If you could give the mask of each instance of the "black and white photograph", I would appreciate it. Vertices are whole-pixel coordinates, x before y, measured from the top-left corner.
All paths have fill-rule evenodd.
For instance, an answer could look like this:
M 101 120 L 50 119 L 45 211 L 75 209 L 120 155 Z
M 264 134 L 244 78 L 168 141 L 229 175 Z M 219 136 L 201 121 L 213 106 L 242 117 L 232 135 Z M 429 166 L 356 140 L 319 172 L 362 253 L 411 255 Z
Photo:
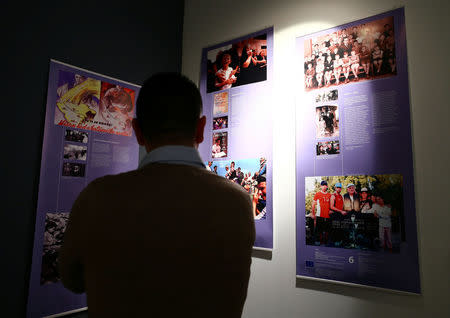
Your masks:
M 315 102 L 318 103 L 338 101 L 338 90 L 336 89 L 332 89 L 334 90 L 330 90 L 323 92 L 319 92 L 315 97 Z
M 64 159 L 86 161 L 87 153 L 87 147 L 85 146 L 69 144 L 65 144 L 64 147 L 64 152 L 63 157 Z
M 63 240 L 64 232 L 65 232 L 69 217 L 69 213 L 46 213 L 43 246 L 41 273 L 40 281 L 40 285 L 57 282 L 60 280 L 58 269 L 58 256 Z
M 231 88 L 263 81 L 267 80 L 267 34 L 249 38 L 229 45 L 214 49 L 209 50 L 207 54 L 207 93 Z
M 316 126 L 316 138 L 333 137 L 339 137 L 339 120 L 338 105 L 324 105 L 322 106 L 316 107 L 316 114 L 315 118 Z
M 316 38 L 309 39 L 304 42 L 304 63 L 305 87 L 307 91 L 326 87 L 335 86 L 393 76 L 397 75 L 394 26 L 394 19 L 392 16 L 347 28 L 341 29 L 329 34 L 322 35 Z
M 216 130 L 228 128 L 228 116 L 223 116 L 221 117 L 213 118 L 213 130 Z
M 85 164 L 69 162 L 63 162 L 62 176 L 73 177 L 84 177 L 85 175 L 85 169 L 86 165 Z
M 339 154 L 340 152 L 339 140 L 335 140 L 331 141 L 326 141 L 318 142 L 316 145 L 316 155 L 318 156 L 331 155 Z
M 213 134 L 212 143 L 212 158 L 222 158 L 227 157 L 228 143 L 228 136 L 227 132 L 218 132 Z
M 82 143 L 88 143 L 88 134 L 87 132 L 75 130 L 68 129 L 66 130 L 65 131 L 65 135 L 64 137 L 65 141 L 75 142 Z

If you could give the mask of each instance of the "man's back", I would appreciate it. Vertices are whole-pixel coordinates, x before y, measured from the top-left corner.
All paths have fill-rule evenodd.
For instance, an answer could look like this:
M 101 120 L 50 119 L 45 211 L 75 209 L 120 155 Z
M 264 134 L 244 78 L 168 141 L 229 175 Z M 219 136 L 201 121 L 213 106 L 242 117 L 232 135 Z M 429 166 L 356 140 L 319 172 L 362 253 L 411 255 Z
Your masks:
M 251 261 L 251 251 L 254 240 L 254 229 L 250 198 L 239 186 L 204 169 L 185 165 L 151 163 L 138 170 L 114 176 L 107 176 L 96 180 L 84 190 L 74 205 L 66 238 L 62 270 L 69 270 L 71 263 L 79 263 L 85 282 L 90 316 L 113 317 L 239 317 L 246 297 Z M 62 273 L 64 283 L 69 287 L 77 282 L 64 281 L 64 276 L 73 277 L 72 273 Z

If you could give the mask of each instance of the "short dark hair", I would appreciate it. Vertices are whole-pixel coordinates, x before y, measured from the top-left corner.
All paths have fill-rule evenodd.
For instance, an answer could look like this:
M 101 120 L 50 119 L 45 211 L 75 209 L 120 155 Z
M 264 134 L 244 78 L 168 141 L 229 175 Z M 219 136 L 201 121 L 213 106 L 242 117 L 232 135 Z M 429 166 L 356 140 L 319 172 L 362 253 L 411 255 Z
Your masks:
M 139 93 L 136 104 L 136 117 L 139 125 L 145 138 L 150 139 L 161 137 L 168 134 L 173 134 L 185 137 L 194 137 L 195 133 L 196 125 L 202 111 L 202 100 L 200 92 L 195 83 L 182 74 L 173 72 L 156 73 L 145 81 Z

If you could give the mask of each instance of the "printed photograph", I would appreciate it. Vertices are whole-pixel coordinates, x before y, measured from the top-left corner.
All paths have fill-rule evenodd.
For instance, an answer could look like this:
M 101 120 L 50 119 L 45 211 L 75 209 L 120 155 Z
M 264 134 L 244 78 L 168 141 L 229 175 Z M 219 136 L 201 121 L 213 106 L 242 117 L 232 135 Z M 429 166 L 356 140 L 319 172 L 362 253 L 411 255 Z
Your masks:
M 248 192 L 252 199 L 254 216 L 255 220 L 266 219 L 266 183 L 267 161 L 264 157 L 259 158 L 239 160 L 230 160 L 210 161 L 205 163 L 206 169 L 214 173 L 240 185 Z
M 65 141 L 75 142 L 82 143 L 88 143 L 88 133 L 86 132 L 75 130 L 68 129 L 65 131 L 65 135 L 64 137 Z
M 58 259 L 59 251 L 62 245 L 64 233 L 65 232 L 69 217 L 69 213 L 47 213 L 45 220 L 45 227 L 43 245 L 42 263 L 41 270 L 40 285 L 57 282 L 61 279 L 58 270 Z
M 318 142 L 316 145 L 316 155 L 318 156 L 339 154 L 340 152 L 339 140 L 334 140 L 332 141 L 328 141 Z
M 264 81 L 267 79 L 267 33 L 259 36 L 245 39 L 226 46 L 207 51 L 207 93 L 228 89 L 239 86 Z
M 66 71 L 60 71 L 58 79 L 58 87 L 56 91 L 57 97 L 54 123 L 58 125 L 67 126 L 74 126 L 83 129 L 126 136 L 131 136 L 131 120 L 134 114 L 134 90 L 115 85 L 74 73 Z
M 227 157 L 228 141 L 228 133 L 226 132 L 216 132 L 218 133 L 213 133 L 212 144 L 212 158 L 220 158 Z
M 69 144 L 65 144 L 64 147 L 64 152 L 63 157 L 64 159 L 73 160 L 79 160 L 86 161 L 87 151 L 87 147 L 85 146 Z
M 309 39 L 304 42 L 304 63 L 305 87 L 307 91 L 325 87 L 343 85 L 349 83 L 393 76 L 397 74 L 395 48 L 394 19 L 393 16 L 338 30 L 332 33 Z
M 213 118 L 213 130 L 223 129 L 228 128 L 228 116 L 223 116 L 221 117 Z
M 214 99 L 213 114 L 215 116 L 222 114 L 228 113 L 228 92 L 222 92 L 214 95 Z
M 323 92 L 318 93 L 315 97 L 315 102 L 318 103 L 328 102 L 333 101 L 337 101 L 338 99 L 338 90 L 336 89 L 332 90 L 330 90 Z
M 85 170 L 86 164 L 67 162 L 63 162 L 62 176 L 75 177 L 84 177 L 85 175 Z
M 316 126 L 316 138 L 333 137 L 339 137 L 339 116 L 338 109 L 337 105 L 324 105 L 322 106 L 316 107 L 316 114 L 315 118 Z
M 400 253 L 400 244 L 405 240 L 404 227 L 403 194 L 403 179 L 401 174 L 386 174 L 384 175 L 361 175 L 305 177 L 305 208 L 306 244 L 336 248 L 355 249 L 394 253 Z

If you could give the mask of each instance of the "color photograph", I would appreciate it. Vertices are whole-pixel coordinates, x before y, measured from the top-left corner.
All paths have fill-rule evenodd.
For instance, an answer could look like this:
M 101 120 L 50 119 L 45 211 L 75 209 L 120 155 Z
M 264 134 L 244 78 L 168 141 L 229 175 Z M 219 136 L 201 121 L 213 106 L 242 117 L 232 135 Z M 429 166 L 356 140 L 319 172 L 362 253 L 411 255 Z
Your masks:
M 404 227 L 403 194 L 403 177 L 398 174 L 387 174 L 383 175 L 362 175 L 305 177 L 305 206 L 306 228 L 306 244 L 311 245 L 338 248 L 366 250 L 390 253 L 399 253 L 401 244 L 405 239 Z
M 238 160 L 230 160 L 210 161 L 205 163 L 206 169 L 235 183 L 239 184 L 248 192 L 252 199 L 254 216 L 255 220 L 266 219 L 266 183 L 267 161 L 264 157 L 259 158 Z
M 263 34 L 259 36 L 253 37 L 218 48 L 209 50 L 207 54 L 207 93 L 231 88 L 263 81 L 267 80 L 267 34 Z
M 220 158 L 227 157 L 228 149 L 228 133 L 226 132 L 218 132 L 213 134 L 211 152 L 212 150 L 212 158 Z
M 228 128 L 228 116 L 223 116 L 221 117 L 213 118 L 213 130 L 216 130 Z

